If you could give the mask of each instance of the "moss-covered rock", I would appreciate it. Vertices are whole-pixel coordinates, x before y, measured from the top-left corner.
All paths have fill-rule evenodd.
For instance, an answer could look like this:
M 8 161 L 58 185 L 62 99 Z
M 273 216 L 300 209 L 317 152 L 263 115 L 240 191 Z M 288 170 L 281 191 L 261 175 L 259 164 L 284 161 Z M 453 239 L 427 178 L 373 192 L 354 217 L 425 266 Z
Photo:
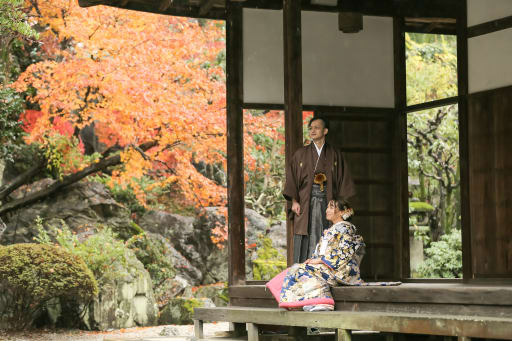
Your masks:
M 215 305 L 208 299 L 186 298 L 172 298 L 168 303 L 160 312 L 159 321 L 158 319 L 159 324 L 176 324 L 180 325 L 187 324 L 192 324 L 193 322 L 192 317 L 193 319 L 194 308 L 203 307 L 210 307 Z
M 126 250 L 124 262 L 117 262 L 115 265 L 117 272 L 123 274 L 123 277 L 118 277 L 102 286 L 98 298 L 91 303 L 84 316 L 83 320 L 88 329 L 106 330 L 112 328 L 128 328 L 138 326 L 148 326 L 156 324 L 157 320 L 158 310 L 154 295 L 151 278 L 144 266 L 135 256 L 131 250 Z
M 435 208 L 430 204 L 426 202 L 414 201 L 410 201 L 409 204 L 409 208 L 411 212 L 433 212 Z
M 223 282 L 218 283 L 191 287 L 187 287 L 184 291 L 182 296 L 189 298 L 194 298 L 202 300 L 205 299 L 210 299 L 215 306 L 227 306 L 229 302 L 229 296 L 227 283 Z
M 0 246 L 0 296 L 4 304 L 0 308 L 0 316 L 8 326 L 15 328 L 28 328 L 41 313 L 49 301 L 57 299 L 79 303 L 86 303 L 92 300 L 98 293 L 97 283 L 92 273 L 81 258 L 73 255 L 63 248 L 50 245 L 34 244 L 26 244 Z
M 257 249 L 256 254 L 257 258 L 253 260 L 253 276 L 254 280 L 269 280 L 282 271 L 286 268 L 286 260 L 285 256 L 281 254 L 274 248 L 272 244 L 272 240 L 268 237 L 260 236 L 261 246 Z

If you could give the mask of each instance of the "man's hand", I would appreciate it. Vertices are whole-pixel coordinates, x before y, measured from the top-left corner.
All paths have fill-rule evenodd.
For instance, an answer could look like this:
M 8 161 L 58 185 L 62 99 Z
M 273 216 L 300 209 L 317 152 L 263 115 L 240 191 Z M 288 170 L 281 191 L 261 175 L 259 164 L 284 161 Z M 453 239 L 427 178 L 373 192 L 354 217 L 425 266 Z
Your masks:
M 298 203 L 294 198 L 292 202 L 292 206 L 291 210 L 297 215 L 300 215 L 301 213 L 301 208 L 299 203 Z

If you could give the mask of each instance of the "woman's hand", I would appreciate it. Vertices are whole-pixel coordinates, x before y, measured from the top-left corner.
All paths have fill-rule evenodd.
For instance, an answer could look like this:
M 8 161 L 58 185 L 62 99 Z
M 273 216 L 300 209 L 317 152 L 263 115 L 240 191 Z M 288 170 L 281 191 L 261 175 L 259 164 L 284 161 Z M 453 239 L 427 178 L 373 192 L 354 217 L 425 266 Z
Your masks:
M 307 259 L 305 262 L 305 264 L 324 264 L 322 260 L 317 258 L 315 259 Z

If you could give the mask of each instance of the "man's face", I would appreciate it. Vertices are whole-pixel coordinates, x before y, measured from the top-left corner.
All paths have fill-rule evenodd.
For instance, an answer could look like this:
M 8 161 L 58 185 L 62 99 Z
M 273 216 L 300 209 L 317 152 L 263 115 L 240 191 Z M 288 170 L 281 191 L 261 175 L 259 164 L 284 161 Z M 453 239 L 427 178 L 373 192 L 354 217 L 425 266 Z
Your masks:
M 322 120 L 318 119 L 314 121 L 313 121 L 309 127 L 309 134 L 311 139 L 314 140 L 318 140 L 323 138 L 327 135 L 328 129 L 324 127 L 324 123 Z

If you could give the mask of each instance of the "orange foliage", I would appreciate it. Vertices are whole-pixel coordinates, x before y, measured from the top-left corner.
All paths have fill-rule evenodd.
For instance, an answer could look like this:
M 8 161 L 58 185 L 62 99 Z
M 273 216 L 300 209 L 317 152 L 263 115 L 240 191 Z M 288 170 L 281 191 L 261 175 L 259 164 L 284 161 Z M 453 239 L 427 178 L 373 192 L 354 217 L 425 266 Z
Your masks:
M 190 161 L 224 162 L 225 146 L 225 73 L 219 59 L 225 48 L 225 30 L 222 22 L 209 21 L 200 26 L 197 20 L 150 14 L 105 7 L 80 8 L 76 1 L 60 0 L 31 0 L 32 16 L 42 27 L 47 27 L 41 35 L 42 44 L 46 59 L 29 67 L 19 78 L 14 87 L 21 91 L 33 86 L 37 92 L 29 100 L 39 105 L 41 114 L 37 117 L 31 112 L 27 112 L 29 134 L 27 143 L 41 142 L 48 138 L 50 131 L 58 131 L 65 136 L 93 122 L 101 143 L 107 147 L 118 145 L 124 148 L 122 153 L 123 167 L 113 172 L 113 182 L 133 187 L 138 197 L 144 203 L 144 193 L 135 180 L 158 169 L 167 175 L 156 177 L 156 187 L 174 183 L 181 190 L 184 198 L 199 205 L 219 205 L 225 201 L 225 190 L 199 174 Z M 133 147 L 145 142 L 157 140 L 158 145 L 143 155 Z

